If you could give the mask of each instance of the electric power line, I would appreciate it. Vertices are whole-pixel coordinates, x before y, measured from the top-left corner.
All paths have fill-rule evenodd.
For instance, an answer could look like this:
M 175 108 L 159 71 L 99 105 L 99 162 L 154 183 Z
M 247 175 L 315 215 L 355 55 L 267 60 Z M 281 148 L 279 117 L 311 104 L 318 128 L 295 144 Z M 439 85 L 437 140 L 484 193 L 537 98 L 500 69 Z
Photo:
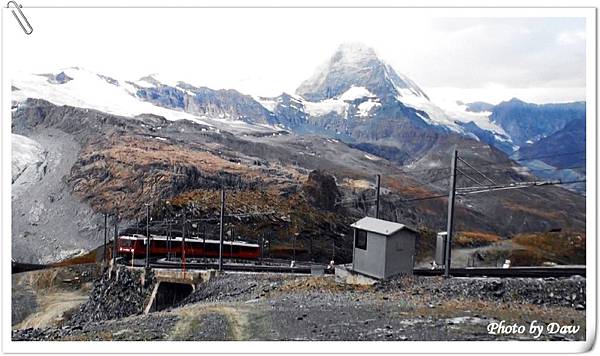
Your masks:
M 489 181 L 493 184 L 497 184 L 494 181 L 478 170 L 470 164 L 463 159 L 459 157 L 456 158 L 472 169 L 480 175 L 485 179 Z
M 502 190 L 521 189 L 525 188 L 555 185 L 560 185 L 582 183 L 587 182 L 583 178 L 582 180 L 562 181 L 545 181 L 523 182 L 513 183 L 506 185 L 501 185 L 493 187 L 480 187 L 458 188 L 457 191 L 459 191 L 458 195 L 466 195 L 477 194 L 486 192 L 490 192 Z
M 587 152 L 584 150 L 580 151 L 577 151 L 561 153 L 549 155 L 535 156 L 526 158 L 516 159 L 510 159 L 506 161 L 500 162 L 489 162 L 476 165 L 478 167 L 487 167 L 508 164 L 512 162 L 519 162 L 535 160 L 543 158 L 550 158 L 563 156 L 568 155 L 573 155 Z M 427 171 L 441 171 L 450 169 L 450 167 L 442 167 L 440 168 L 421 169 L 415 170 L 401 170 L 401 172 L 406 173 L 418 172 Z M 462 162 L 466 162 L 462 159 L 461 160 Z M 471 165 L 473 169 L 474 167 Z
M 460 169 L 456 168 L 456 171 L 460 174 L 464 176 L 473 182 L 480 185 L 484 185 L 482 183 L 468 175 Z

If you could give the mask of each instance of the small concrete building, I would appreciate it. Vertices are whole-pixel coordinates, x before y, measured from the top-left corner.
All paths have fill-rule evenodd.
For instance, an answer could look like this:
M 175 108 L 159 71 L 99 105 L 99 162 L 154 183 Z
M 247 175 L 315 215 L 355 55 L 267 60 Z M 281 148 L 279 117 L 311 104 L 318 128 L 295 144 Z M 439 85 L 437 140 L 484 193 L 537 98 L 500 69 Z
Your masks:
M 418 234 L 417 231 L 402 224 L 369 217 L 365 217 L 350 226 L 354 228 L 354 241 L 352 269 L 357 272 L 380 279 L 384 279 L 400 274 L 412 274 L 414 265 L 416 239 Z

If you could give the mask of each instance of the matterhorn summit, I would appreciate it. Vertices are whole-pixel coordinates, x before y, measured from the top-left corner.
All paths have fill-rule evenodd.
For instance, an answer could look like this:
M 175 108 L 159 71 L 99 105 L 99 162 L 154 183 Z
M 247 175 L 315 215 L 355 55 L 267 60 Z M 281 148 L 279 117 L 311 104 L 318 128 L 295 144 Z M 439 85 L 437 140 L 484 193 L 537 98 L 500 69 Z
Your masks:
M 399 74 L 388 64 L 383 61 L 372 48 L 361 43 L 344 43 L 338 47 L 330 59 L 318 68 L 313 76 L 301 84 L 295 92 L 307 100 L 318 101 L 340 96 L 353 87 L 362 87 L 383 100 L 412 95 L 428 100 L 427 95 L 411 80 L 403 75 Z

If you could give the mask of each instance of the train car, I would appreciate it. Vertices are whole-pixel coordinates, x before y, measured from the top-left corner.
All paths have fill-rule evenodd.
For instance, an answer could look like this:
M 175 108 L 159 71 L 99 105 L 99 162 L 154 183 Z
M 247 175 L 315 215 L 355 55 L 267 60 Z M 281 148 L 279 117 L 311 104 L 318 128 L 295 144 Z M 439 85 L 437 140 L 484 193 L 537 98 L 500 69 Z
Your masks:
M 169 254 L 173 256 L 182 256 L 184 252 L 182 237 L 176 237 L 168 238 L 165 236 L 151 235 L 150 240 L 149 255 L 152 257 L 163 257 Z M 203 257 L 212 258 L 219 258 L 219 240 L 197 238 L 194 237 L 185 239 L 185 254 L 186 258 L 199 258 Z M 260 256 L 260 245 L 242 241 L 223 241 L 223 258 L 246 259 L 258 259 Z M 146 236 L 138 234 L 119 236 L 117 240 L 117 250 L 120 255 L 138 257 L 144 257 L 146 253 Z

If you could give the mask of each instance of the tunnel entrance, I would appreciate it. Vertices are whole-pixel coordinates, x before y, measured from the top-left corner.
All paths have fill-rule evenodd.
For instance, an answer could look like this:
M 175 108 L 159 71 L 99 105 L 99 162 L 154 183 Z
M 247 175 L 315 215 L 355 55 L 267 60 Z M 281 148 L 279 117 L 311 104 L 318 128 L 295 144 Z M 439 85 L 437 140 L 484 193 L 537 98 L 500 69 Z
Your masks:
M 183 283 L 159 282 L 156 288 L 155 294 L 149 311 L 160 311 L 174 306 L 191 294 L 195 290 L 191 284 Z

